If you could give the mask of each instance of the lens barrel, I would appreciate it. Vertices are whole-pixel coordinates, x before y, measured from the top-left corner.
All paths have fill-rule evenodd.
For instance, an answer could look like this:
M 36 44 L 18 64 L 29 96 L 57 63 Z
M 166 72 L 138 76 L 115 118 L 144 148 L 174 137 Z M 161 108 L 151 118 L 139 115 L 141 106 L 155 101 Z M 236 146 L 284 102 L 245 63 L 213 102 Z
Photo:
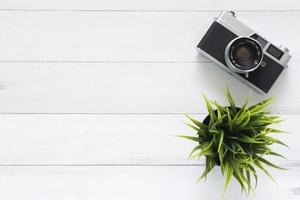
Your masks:
M 258 42 L 252 38 L 248 37 L 238 37 L 231 41 L 227 46 L 225 52 L 225 61 L 228 67 L 234 71 L 238 73 L 247 73 L 253 71 L 259 67 L 263 59 L 263 51 L 261 46 L 259 42 Z

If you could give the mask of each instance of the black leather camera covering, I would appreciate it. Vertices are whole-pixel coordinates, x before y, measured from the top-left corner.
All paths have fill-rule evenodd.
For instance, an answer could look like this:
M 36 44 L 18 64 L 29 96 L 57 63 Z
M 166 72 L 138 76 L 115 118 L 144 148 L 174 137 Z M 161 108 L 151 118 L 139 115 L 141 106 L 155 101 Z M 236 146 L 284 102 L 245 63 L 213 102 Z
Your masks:
M 199 48 L 208 54 L 213 57 L 227 67 L 224 56 L 226 48 L 229 42 L 238 36 L 217 22 L 213 22 L 213 23 L 205 35 L 200 42 L 197 47 Z M 266 64 L 265 68 L 261 66 L 254 71 L 249 73 L 249 77 L 246 78 L 245 74 L 237 74 L 247 81 L 251 83 L 266 93 L 267 93 L 280 75 L 284 68 L 283 66 L 273 60 L 265 54 L 263 60 Z

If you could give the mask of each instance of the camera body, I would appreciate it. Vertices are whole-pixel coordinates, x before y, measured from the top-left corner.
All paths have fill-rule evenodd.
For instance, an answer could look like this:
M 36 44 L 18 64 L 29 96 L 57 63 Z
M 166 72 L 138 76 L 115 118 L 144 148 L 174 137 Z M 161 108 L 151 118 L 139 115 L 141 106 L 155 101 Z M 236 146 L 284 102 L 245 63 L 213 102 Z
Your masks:
M 235 16 L 234 12 L 230 11 L 223 11 L 214 21 L 198 45 L 197 48 L 200 53 L 225 70 L 260 93 L 266 94 L 270 89 L 284 69 L 287 68 L 287 64 L 291 57 L 287 48 L 277 47 L 238 20 Z

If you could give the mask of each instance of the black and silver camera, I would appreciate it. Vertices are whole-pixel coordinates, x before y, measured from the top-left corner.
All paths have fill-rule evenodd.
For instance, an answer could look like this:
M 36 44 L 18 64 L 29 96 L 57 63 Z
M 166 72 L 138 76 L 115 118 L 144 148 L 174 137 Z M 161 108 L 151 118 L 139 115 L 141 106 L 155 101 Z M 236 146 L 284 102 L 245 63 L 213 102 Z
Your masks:
M 197 48 L 201 54 L 205 56 L 240 80 L 246 83 L 260 93 L 267 93 L 275 82 L 283 70 L 287 68 L 287 64 L 291 57 L 287 48 L 277 47 L 248 27 L 236 19 L 234 12 L 230 11 L 223 11 L 214 21 L 198 45 Z

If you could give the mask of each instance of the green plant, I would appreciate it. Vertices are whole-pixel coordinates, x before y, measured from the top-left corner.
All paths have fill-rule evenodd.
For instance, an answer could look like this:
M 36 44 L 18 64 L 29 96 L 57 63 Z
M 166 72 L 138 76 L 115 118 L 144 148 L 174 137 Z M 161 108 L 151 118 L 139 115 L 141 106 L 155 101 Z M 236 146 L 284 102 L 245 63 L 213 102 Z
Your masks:
M 273 99 L 268 99 L 252 106 L 248 106 L 250 95 L 242 107 L 237 108 L 228 90 L 226 90 L 225 94 L 229 102 L 229 106 L 222 106 L 215 101 L 207 99 L 205 95 L 204 97 L 209 115 L 205 121 L 201 122 L 187 115 L 186 116 L 193 124 L 186 123 L 188 126 L 197 131 L 197 136 L 180 136 L 180 137 L 194 141 L 198 143 L 192 150 L 190 154 L 190 158 L 196 158 L 205 157 L 205 170 L 198 180 L 206 178 L 209 172 L 216 166 L 220 166 L 222 174 L 226 176 L 224 191 L 223 196 L 233 176 L 236 179 L 245 193 L 248 194 L 256 188 L 257 182 L 257 176 L 256 169 L 260 169 L 273 180 L 274 180 L 264 166 L 268 166 L 279 169 L 283 169 L 262 157 L 266 155 L 284 157 L 273 151 L 269 146 L 276 143 L 285 146 L 287 145 L 271 136 L 270 135 L 274 133 L 285 133 L 282 131 L 269 127 L 270 125 L 278 123 L 282 121 L 279 116 L 273 116 L 264 109 L 271 103 Z M 254 176 L 255 182 L 251 180 Z

